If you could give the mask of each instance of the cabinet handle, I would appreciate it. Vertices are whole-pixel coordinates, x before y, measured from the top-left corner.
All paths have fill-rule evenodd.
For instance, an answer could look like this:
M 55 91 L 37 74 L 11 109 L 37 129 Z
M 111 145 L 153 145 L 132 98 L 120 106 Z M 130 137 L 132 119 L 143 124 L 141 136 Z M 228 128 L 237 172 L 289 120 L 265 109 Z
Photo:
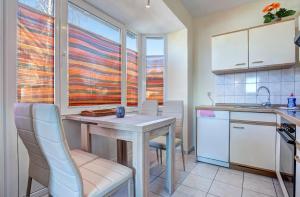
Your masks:
M 234 66 L 242 66 L 247 64 L 245 63 L 239 63 Z
M 297 154 L 295 157 L 296 162 L 300 163 L 300 158 Z
M 253 64 L 257 64 L 265 62 L 261 60 L 262 61 L 256 61 L 252 62 Z
M 243 127 L 238 127 L 234 126 L 233 128 L 238 129 L 246 129 Z

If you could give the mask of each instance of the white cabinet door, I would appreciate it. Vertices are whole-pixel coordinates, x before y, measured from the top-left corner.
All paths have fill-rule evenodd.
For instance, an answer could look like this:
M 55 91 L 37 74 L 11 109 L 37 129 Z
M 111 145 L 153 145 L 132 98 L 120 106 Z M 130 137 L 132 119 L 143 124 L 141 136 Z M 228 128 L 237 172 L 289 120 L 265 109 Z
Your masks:
M 266 126 L 245 124 L 231 123 L 230 128 L 230 162 L 247 166 L 269 170 L 275 171 L 275 148 L 276 130 L 276 126 Z
M 246 30 L 247 31 L 242 31 L 223 35 L 214 37 L 212 39 L 212 70 L 215 71 L 223 70 L 248 68 L 248 31 Z
M 295 20 L 290 20 L 292 21 L 288 21 L 256 28 L 254 28 L 249 30 L 249 67 L 260 67 L 272 65 L 278 65 L 291 63 L 295 63 L 295 46 L 294 42 L 295 32 Z

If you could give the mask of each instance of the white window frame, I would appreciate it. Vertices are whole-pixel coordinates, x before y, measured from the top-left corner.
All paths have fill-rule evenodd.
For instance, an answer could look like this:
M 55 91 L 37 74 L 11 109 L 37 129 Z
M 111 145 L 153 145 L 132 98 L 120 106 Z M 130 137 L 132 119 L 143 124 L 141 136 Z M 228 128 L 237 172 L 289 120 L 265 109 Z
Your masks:
M 138 35 L 139 34 L 129 29 L 123 24 L 102 12 L 91 5 L 83 1 L 79 0 L 71 0 L 67 1 L 63 1 L 61 4 L 61 17 L 60 40 L 60 66 L 61 64 L 60 71 L 60 106 L 62 115 L 71 114 L 77 114 L 84 110 L 89 110 L 104 109 L 119 106 L 119 104 L 113 105 L 103 105 L 81 106 L 69 106 L 68 89 L 68 63 L 69 59 L 68 58 L 68 4 L 69 2 L 88 12 L 120 29 L 121 49 L 121 58 L 122 56 L 121 65 L 122 63 L 121 72 L 121 105 L 126 106 L 127 87 L 126 78 L 126 32 L 130 31 Z
M 4 19 L 3 10 L 3 0 L 0 0 L 0 177 L 2 177 L 0 180 L 0 196 L 5 196 L 4 191 L 4 184 L 5 180 L 4 171 L 5 173 L 4 166 L 4 141 L 4 120 L 3 122 L 4 117 L 4 113 L 3 106 L 4 108 L 3 99 L 3 84 L 4 82 L 3 77 L 4 79 L 3 72 L 3 46 L 4 48 L 3 39 L 3 17 Z
M 164 76 L 163 74 L 164 80 L 163 79 L 164 86 L 164 90 L 163 88 L 164 93 L 163 97 L 163 101 L 164 103 L 167 99 L 167 92 L 168 88 L 167 85 L 168 79 L 167 81 L 168 72 L 168 68 L 167 64 L 168 58 L 168 50 L 167 46 L 168 42 L 167 40 L 167 36 L 163 34 L 144 34 L 142 37 L 142 51 L 143 49 L 142 56 L 142 84 L 141 88 L 142 94 L 141 102 L 144 102 L 146 99 L 146 70 L 147 64 L 146 60 L 147 52 L 147 48 L 146 39 L 149 38 L 163 38 L 164 40 L 164 49 L 165 59 L 165 63 L 164 68 L 165 66 L 164 72 Z

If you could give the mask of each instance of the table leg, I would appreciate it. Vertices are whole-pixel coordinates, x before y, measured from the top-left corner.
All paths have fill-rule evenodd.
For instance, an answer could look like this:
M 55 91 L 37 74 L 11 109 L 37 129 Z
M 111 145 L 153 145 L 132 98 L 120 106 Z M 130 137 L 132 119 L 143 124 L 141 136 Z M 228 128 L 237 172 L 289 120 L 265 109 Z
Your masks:
M 136 139 L 134 139 L 132 144 L 133 156 L 132 154 L 133 160 L 133 166 L 135 170 L 135 196 L 138 197 L 148 197 L 149 195 L 149 182 L 148 184 L 149 176 L 149 162 L 148 158 L 149 140 L 149 133 L 137 133 L 136 135 Z
M 81 149 L 87 152 L 91 152 L 91 136 L 89 130 L 89 125 L 87 124 L 82 123 L 81 126 Z
M 127 150 L 127 142 L 123 140 L 117 140 L 117 162 L 119 163 L 127 166 L 128 165 Z
M 174 165 L 175 159 L 175 146 L 174 142 L 175 138 L 174 130 L 175 126 L 176 125 L 172 124 L 169 127 L 169 131 L 167 135 L 167 141 L 166 143 L 167 151 L 166 159 L 167 167 L 166 172 L 167 170 L 167 186 L 169 194 L 173 194 L 173 193 L 175 189 L 175 169 Z

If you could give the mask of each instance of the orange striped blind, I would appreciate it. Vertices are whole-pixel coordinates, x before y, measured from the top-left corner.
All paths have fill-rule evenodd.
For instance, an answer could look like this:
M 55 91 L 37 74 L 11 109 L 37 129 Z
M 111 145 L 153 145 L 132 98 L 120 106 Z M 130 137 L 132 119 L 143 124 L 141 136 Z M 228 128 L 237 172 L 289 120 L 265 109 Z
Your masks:
M 127 106 L 138 106 L 138 52 L 131 50 L 132 49 L 127 49 Z
M 153 56 L 148 56 L 146 57 L 147 61 L 146 74 L 146 96 L 147 100 L 157 100 L 160 105 L 164 104 L 163 103 L 164 97 L 164 67 L 165 61 L 164 56 L 158 55 L 151 55 Z
M 18 44 L 17 87 L 17 98 L 18 102 L 54 103 L 54 19 L 52 16 L 46 15 L 20 4 L 19 3 L 18 12 L 18 29 L 17 27 Z
M 94 105 L 117 104 L 121 104 L 121 44 L 114 42 L 94 33 L 92 33 L 76 26 L 69 24 L 69 106 L 85 106 Z

